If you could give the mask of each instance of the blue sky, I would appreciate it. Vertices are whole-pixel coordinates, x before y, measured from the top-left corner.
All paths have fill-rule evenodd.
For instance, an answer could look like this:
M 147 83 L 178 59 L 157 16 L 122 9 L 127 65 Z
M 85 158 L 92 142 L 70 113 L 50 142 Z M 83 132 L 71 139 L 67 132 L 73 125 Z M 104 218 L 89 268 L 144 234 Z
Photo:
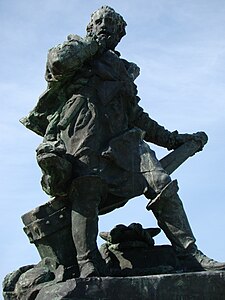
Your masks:
M 30 244 L 22 229 L 21 215 L 49 200 L 39 185 L 41 175 L 35 159 L 35 150 L 42 139 L 21 125 L 18 120 L 27 114 L 34 106 L 39 96 L 46 87 L 44 76 L 47 51 L 51 47 L 64 41 L 69 33 L 73 33 L 83 36 L 91 13 L 102 5 L 109 5 L 122 15 L 128 24 L 127 33 L 118 47 L 123 57 L 138 64 L 142 73 L 136 81 L 141 99 L 141 104 L 151 117 L 172 131 L 176 129 L 180 132 L 194 132 L 202 130 L 208 134 L 209 141 L 204 150 L 190 159 L 171 176 L 178 179 L 181 196 L 200 249 L 206 254 L 218 260 L 225 261 L 225 239 L 223 233 L 225 229 L 225 158 L 224 154 L 225 144 L 224 132 L 225 128 L 224 116 L 225 112 L 225 2 L 221 0 L 208 1 L 202 0 L 181 1 L 177 0 L 139 0 L 108 1 L 72 0 L 22 0 L 18 1 L 8 0 L 0 0 L 1 70 L 0 74 L 1 116 L 0 128 L 1 136 L 0 157 L 1 175 L 1 211 L 0 281 L 8 273 L 24 265 L 36 263 L 40 260 L 35 247 Z M 129 202 L 125 207 L 100 218 L 100 230 L 105 231 L 120 223 L 128 225 L 133 222 L 139 222 L 145 227 L 157 226 L 152 213 L 145 211 L 146 201 L 144 197 L 139 197 Z M 162 232 L 156 240 L 157 244 L 168 243 Z M 154 147 L 159 158 L 166 154 L 166 150 Z

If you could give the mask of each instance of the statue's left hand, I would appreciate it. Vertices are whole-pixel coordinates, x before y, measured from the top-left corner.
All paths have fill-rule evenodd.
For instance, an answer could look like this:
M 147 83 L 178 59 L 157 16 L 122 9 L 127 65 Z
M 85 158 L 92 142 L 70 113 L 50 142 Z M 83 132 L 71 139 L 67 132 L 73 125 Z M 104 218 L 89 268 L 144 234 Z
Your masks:
M 198 143 L 199 143 L 200 146 L 199 151 L 201 151 L 206 143 L 207 143 L 208 139 L 208 137 L 206 133 L 204 132 L 198 132 L 193 134 L 192 135 L 192 140 L 193 140 Z
M 172 139 L 170 140 L 171 146 L 170 148 L 175 149 L 185 143 L 189 141 L 194 141 L 199 144 L 199 151 L 201 151 L 208 140 L 208 138 L 205 132 L 199 132 L 191 134 L 180 134 L 176 132 L 178 134 L 172 133 Z

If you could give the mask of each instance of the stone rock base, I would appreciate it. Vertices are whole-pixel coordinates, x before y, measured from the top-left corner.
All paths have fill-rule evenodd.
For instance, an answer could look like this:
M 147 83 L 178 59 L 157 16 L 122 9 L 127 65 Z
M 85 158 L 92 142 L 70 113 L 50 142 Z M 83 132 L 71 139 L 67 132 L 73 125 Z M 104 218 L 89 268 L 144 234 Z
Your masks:
M 94 278 L 81 279 L 81 278 L 72 279 L 54 284 L 50 282 L 43 286 L 41 290 L 31 299 L 40 300 L 47 300 L 51 299 L 58 300 L 64 299 L 83 300 L 87 299 L 94 300 L 122 300 L 126 299 L 133 300 L 185 300 L 193 300 L 197 299 L 208 300 L 220 300 L 225 299 L 225 272 L 204 272 L 188 273 L 157 275 L 129 277 L 116 277 Z

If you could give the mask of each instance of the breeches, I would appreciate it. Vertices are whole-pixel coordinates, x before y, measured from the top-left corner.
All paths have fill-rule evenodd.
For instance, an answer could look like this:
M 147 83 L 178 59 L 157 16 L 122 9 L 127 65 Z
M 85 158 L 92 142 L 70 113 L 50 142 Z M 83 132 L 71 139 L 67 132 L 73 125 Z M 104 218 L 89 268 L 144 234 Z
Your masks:
M 163 168 L 158 160 L 155 155 L 155 152 L 152 150 L 150 150 L 150 159 L 148 159 L 148 163 L 150 166 L 149 171 L 143 174 L 147 182 L 147 192 L 144 193 L 147 198 L 151 198 L 151 199 L 155 198 L 156 195 L 160 193 L 163 188 L 170 182 L 171 182 L 171 178 Z

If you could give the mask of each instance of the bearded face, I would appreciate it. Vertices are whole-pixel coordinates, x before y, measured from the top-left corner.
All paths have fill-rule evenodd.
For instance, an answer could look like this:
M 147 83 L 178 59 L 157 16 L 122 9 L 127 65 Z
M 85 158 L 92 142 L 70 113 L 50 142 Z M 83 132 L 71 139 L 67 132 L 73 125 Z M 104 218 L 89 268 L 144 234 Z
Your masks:
M 88 35 L 93 37 L 99 41 L 105 43 L 107 49 L 111 49 L 113 50 L 117 45 L 121 39 L 124 34 L 125 36 L 125 28 L 126 24 L 125 22 L 120 15 L 117 14 L 114 10 L 103 7 L 97 11 L 92 15 L 91 21 L 87 28 L 88 34 Z

